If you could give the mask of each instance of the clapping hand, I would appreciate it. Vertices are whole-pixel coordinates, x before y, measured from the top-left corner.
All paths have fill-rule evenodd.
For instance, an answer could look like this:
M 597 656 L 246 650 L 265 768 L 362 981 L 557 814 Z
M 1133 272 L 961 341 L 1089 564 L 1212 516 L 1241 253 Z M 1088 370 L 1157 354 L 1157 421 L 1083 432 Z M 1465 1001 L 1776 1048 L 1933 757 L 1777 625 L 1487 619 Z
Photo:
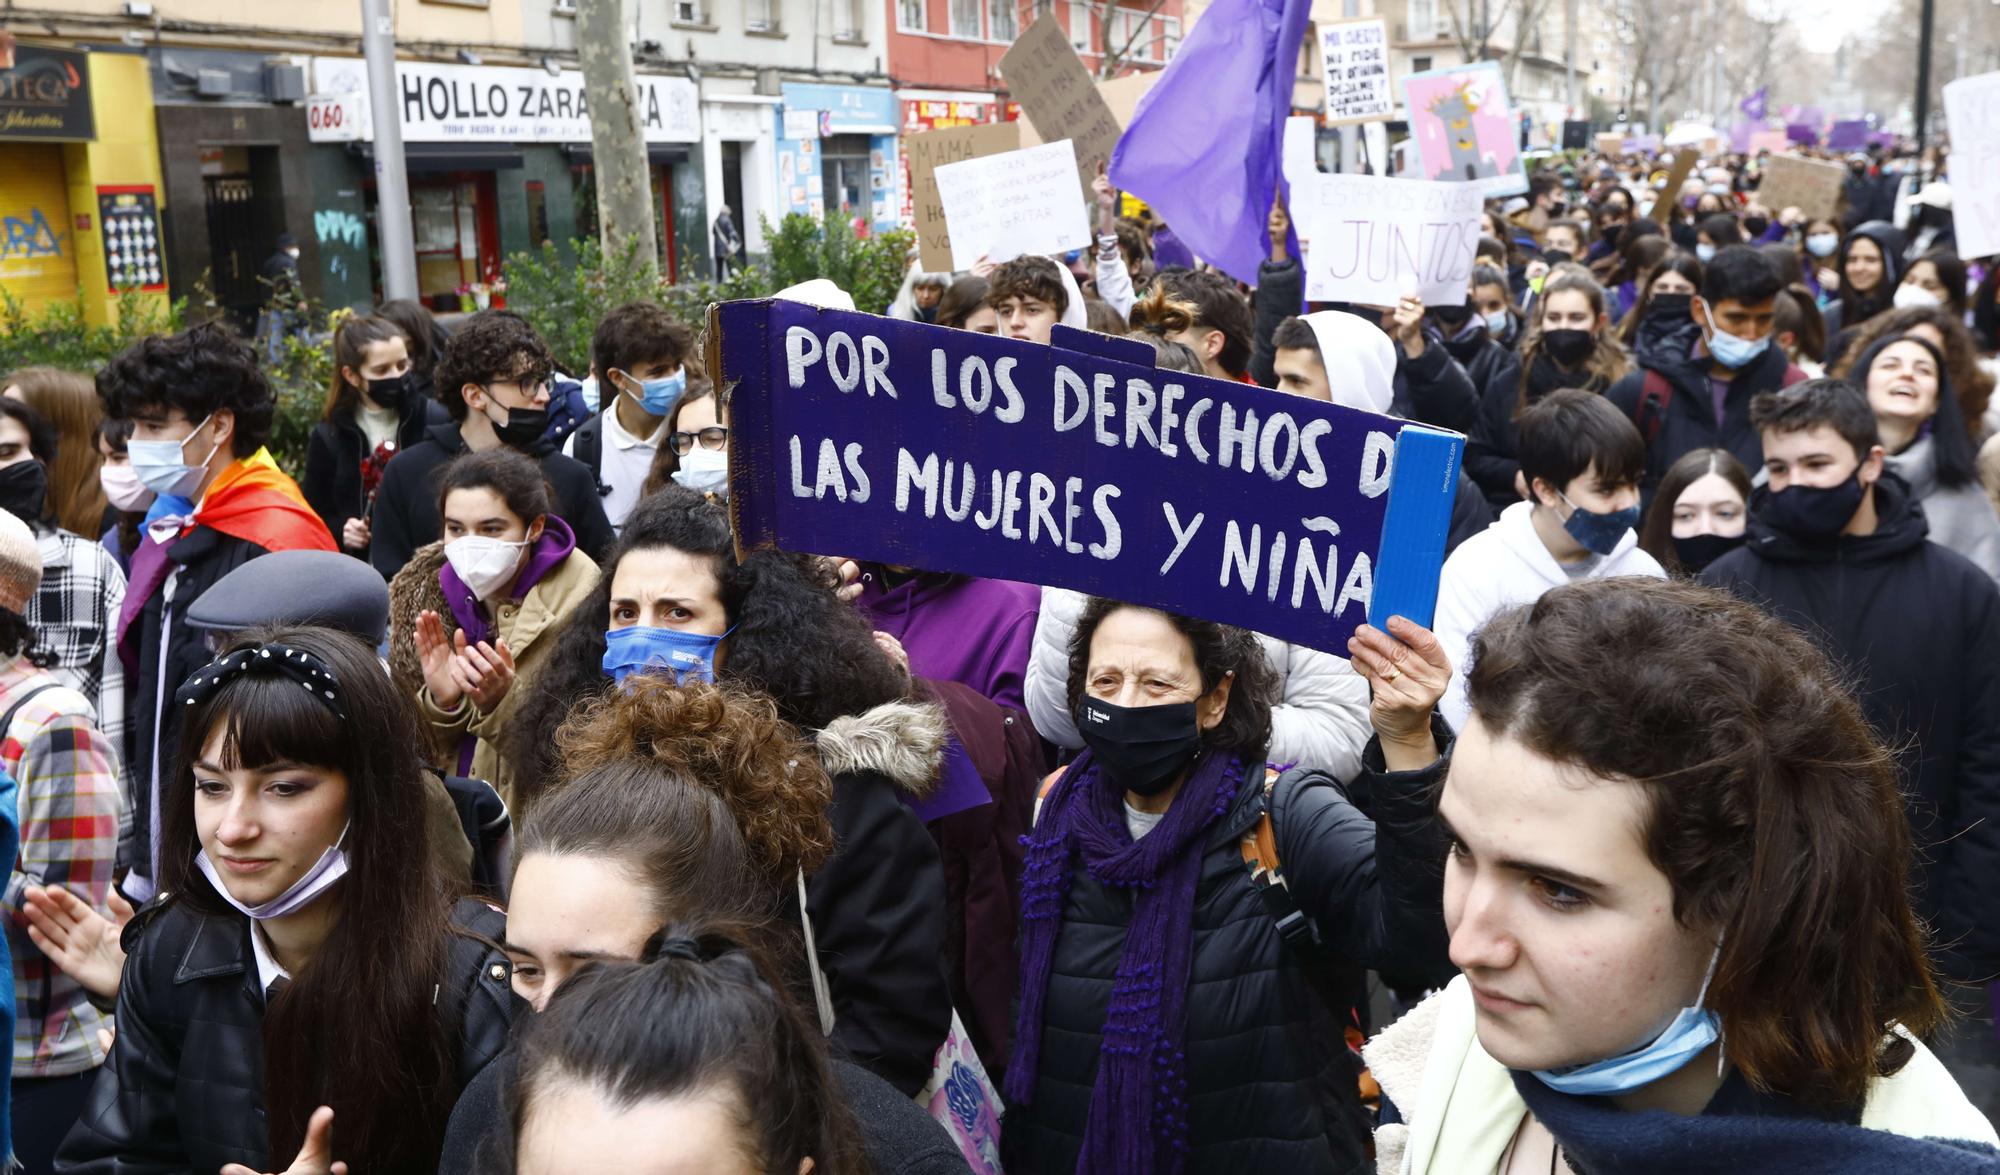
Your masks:
M 288 1169 L 276 1175 L 349 1175 L 348 1163 L 332 1160 L 331 1131 L 335 1112 L 329 1107 L 322 1105 L 315 1110 L 309 1120 L 305 1139 L 297 1156 Z M 260 1175 L 243 1164 L 230 1163 L 221 1168 L 220 1175 Z

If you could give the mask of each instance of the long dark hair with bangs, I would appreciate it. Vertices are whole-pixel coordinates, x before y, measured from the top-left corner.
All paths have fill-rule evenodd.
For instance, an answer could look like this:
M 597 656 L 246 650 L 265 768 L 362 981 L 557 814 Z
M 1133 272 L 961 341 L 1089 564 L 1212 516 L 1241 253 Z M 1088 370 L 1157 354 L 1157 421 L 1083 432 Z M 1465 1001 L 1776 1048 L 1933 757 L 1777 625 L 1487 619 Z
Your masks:
M 433 994 L 443 977 L 453 887 L 436 864 L 429 842 L 419 736 L 413 718 L 370 648 L 354 637 L 327 629 L 294 627 L 241 633 L 225 650 L 276 642 L 302 649 L 323 661 L 339 680 L 345 720 L 283 675 L 244 674 L 231 679 L 186 711 L 177 769 L 163 800 L 160 887 L 201 912 L 239 918 L 194 864 L 198 848 L 193 765 L 217 727 L 224 728 L 223 766 L 294 762 L 342 772 L 347 779 L 350 823 L 344 846 L 350 870 L 335 890 L 343 907 L 326 940 L 263 1014 L 264 1096 L 270 1161 L 281 1165 L 299 1150 L 312 1110 L 327 1104 L 338 1113 L 337 1151 L 355 1172 L 434 1172 L 455 1093 L 450 1047 L 458 1026 L 442 1024 Z

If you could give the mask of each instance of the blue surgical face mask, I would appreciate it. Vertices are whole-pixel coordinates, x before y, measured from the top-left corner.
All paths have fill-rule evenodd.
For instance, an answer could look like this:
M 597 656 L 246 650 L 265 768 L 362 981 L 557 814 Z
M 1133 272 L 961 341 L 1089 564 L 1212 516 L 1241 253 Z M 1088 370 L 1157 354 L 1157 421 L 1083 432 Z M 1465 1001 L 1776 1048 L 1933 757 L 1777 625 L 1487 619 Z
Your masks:
M 1558 490 L 1558 495 L 1572 510 L 1563 523 L 1565 531 L 1586 549 L 1601 556 L 1608 556 L 1615 550 L 1627 532 L 1639 523 L 1641 516 L 1640 506 L 1635 506 L 1607 513 L 1599 513 L 1583 510 Z
M 1721 1036 L 1720 1018 L 1702 1006 L 1719 957 L 1719 946 L 1693 1007 L 1683 1007 L 1667 1027 L 1650 1042 L 1618 1056 L 1560 1069 L 1534 1070 L 1535 1076 L 1551 1089 L 1571 1095 L 1611 1096 L 1632 1092 L 1679 1070 Z
M 634 626 L 611 630 L 607 633 L 606 650 L 602 662 L 603 671 L 616 682 L 622 683 L 631 674 L 667 673 L 677 682 L 687 680 L 714 681 L 714 650 L 734 629 L 733 625 L 719 637 L 651 626 Z
M 127 449 L 133 471 L 140 482 L 159 496 L 190 498 L 200 487 L 207 470 L 207 462 L 221 442 L 213 443 L 199 463 L 189 464 L 184 460 L 187 443 L 200 433 L 212 417 L 205 417 L 186 437 L 179 440 L 129 440 Z
M 1817 233 L 1806 236 L 1806 248 L 1814 257 L 1823 258 L 1831 256 L 1838 248 L 1840 238 L 1836 233 Z
M 1751 340 L 1746 340 L 1733 335 L 1714 325 L 1714 310 L 1704 301 L 1705 314 L 1711 325 L 1707 344 L 1712 357 L 1725 368 L 1738 371 L 1760 356 L 1770 344 L 1770 335 Z
M 1511 326 L 1511 318 L 1508 312 L 1504 309 L 1483 316 L 1486 327 L 1496 337 L 1505 335 Z
M 649 415 L 656 417 L 666 417 L 684 393 L 686 386 L 686 371 L 684 366 L 669 377 L 641 381 L 641 393 L 635 396 L 628 388 L 620 386 L 621 393 L 633 399 Z
M 312 867 L 281 894 L 255 906 L 247 905 L 235 897 L 204 849 L 199 850 L 196 857 L 197 866 L 223 900 L 251 919 L 258 921 L 287 916 L 310 905 L 347 874 L 349 866 L 342 847 L 346 834 L 351 828 L 351 818 L 332 846 L 325 850 Z
M 1697 259 L 1705 265 L 1713 261 L 1717 251 L 1716 245 L 1704 243 L 1698 243 L 1696 249 Z

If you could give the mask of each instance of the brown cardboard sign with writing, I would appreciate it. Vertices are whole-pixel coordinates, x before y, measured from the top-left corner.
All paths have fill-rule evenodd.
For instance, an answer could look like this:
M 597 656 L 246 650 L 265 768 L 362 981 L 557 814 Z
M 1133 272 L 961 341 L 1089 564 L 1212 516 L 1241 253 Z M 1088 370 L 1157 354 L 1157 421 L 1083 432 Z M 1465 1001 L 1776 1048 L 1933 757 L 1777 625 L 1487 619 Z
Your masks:
M 1667 223 L 1671 210 L 1677 205 L 1681 186 L 1692 172 L 1697 161 L 1697 152 L 1691 149 L 1683 149 L 1677 156 L 1667 176 L 1665 187 L 1658 192 L 1649 217 L 1660 225 Z
M 1123 129 L 1053 13 L 1039 18 L 1002 57 L 998 66 L 1010 91 L 1044 143 L 1069 138 L 1074 144 L 1082 193 L 1089 200 L 1091 185 L 1100 167 L 1107 165 Z
M 1786 155 L 1773 155 L 1762 161 L 1762 177 L 1757 193 L 1758 202 L 1764 205 L 1775 215 L 1787 207 L 1796 206 L 1810 219 L 1831 218 L 1837 215 L 1847 170 L 1839 164 Z
M 1596 134 L 1594 140 L 1597 153 L 1615 158 L 1622 154 L 1627 136 L 1624 132 L 1606 132 Z
M 921 269 L 930 272 L 953 271 L 951 243 L 944 210 L 935 179 L 935 169 L 941 165 L 1003 153 L 1020 147 L 1018 124 L 1005 122 L 940 129 L 903 138 L 902 147 L 908 158 L 911 188 L 912 214 L 918 236 Z

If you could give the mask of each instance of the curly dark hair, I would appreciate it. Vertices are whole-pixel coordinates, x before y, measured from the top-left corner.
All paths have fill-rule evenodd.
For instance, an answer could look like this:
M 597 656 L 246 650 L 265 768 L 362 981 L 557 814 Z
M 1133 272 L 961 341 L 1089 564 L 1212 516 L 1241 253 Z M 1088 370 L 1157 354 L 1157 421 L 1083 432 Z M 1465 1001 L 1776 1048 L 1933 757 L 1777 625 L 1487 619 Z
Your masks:
M 685 363 L 694 347 L 691 332 L 657 302 L 637 301 L 616 307 L 601 319 L 593 336 L 591 354 L 592 370 L 597 379 L 604 382 L 613 368 L 631 374 L 637 368 L 650 362 Z
M 991 307 L 1008 298 L 1032 299 L 1043 303 L 1061 314 L 1068 308 L 1068 293 L 1060 275 L 1060 266 L 1049 258 L 1036 255 L 1023 255 L 997 266 L 988 277 L 988 291 L 984 301 Z
M 530 384 L 548 379 L 555 366 L 545 342 L 526 320 L 507 310 L 489 310 L 476 313 L 462 323 L 445 343 L 432 373 L 437 395 L 454 421 L 465 421 L 469 409 L 463 394 L 463 386 L 519 379 Z
M 24 615 L 5 608 L 0 608 L 0 659 L 9 660 L 25 656 L 29 663 L 39 668 L 48 668 L 55 663 L 55 655 L 37 647 L 37 633 Z
M 251 348 L 224 324 L 210 321 L 171 335 L 153 335 L 139 340 L 114 357 L 96 377 L 96 389 L 106 416 L 123 420 L 154 418 L 164 420 L 170 410 L 177 410 L 192 424 L 198 424 L 219 410 L 229 410 L 235 419 L 230 452 L 240 458 L 256 452 L 269 438 L 275 411 L 274 396 Z
M 1913 846 L 1892 753 L 1877 737 L 1830 657 L 1790 624 L 1721 590 L 1682 581 L 1620 577 L 1563 585 L 1488 620 L 1473 641 L 1466 678 L 1471 713 L 1484 730 L 1593 777 L 1638 786 L 1648 807 L 1639 840 L 1673 888 L 1673 915 L 1682 926 L 1718 934 L 1722 944 L 1705 1005 L 1720 1017 L 1726 1057 L 1753 1085 L 1822 1109 L 1858 1105 L 1876 1075 L 1895 1073 L 1913 1053 L 1894 1025 L 1924 1038 L 1946 1015 L 1907 888 Z
M 642 818 L 660 797 L 647 800 L 641 794 L 680 789 L 716 797 L 742 843 L 736 855 L 780 894 L 800 868 L 812 874 L 833 852 L 833 835 L 828 816 L 833 786 L 798 729 L 780 718 L 775 703 L 766 696 L 700 682 L 678 685 L 663 677 L 638 675 L 625 687 L 584 700 L 573 710 L 555 736 L 570 780 L 545 797 L 562 801 L 537 805 L 523 825 L 517 853 L 524 854 L 541 846 L 639 858 L 654 896 L 680 902 L 709 887 L 694 883 L 710 853 L 668 851 L 691 831 L 687 820 Z M 608 791 L 621 794 L 618 802 L 606 802 Z M 582 835 L 585 825 L 597 825 L 594 835 Z
M 1123 609 L 1158 613 L 1187 639 L 1200 675 L 1204 696 L 1233 674 L 1234 679 L 1223 718 L 1217 726 L 1203 734 L 1205 745 L 1234 749 L 1248 761 L 1263 758 L 1271 738 L 1272 708 L 1280 696 L 1280 682 L 1256 635 L 1240 628 L 1095 596 L 1086 602 L 1068 648 L 1067 702 L 1073 713 L 1084 698 L 1091 641 L 1105 618 Z
M 720 680 L 768 693 L 783 719 L 809 731 L 907 695 L 907 679 L 874 642 L 868 622 L 834 594 L 835 584 L 818 559 L 774 550 L 757 551 L 738 564 L 725 511 L 698 492 L 674 484 L 642 498 L 628 519 L 598 584 L 564 622 L 541 669 L 533 676 L 519 713 L 525 761 L 519 778 L 554 783 L 567 775 L 556 749 L 555 734 L 574 705 L 606 692 L 610 681 L 602 670 L 612 586 L 619 562 L 632 551 L 668 548 L 713 559 L 719 598 L 733 628 L 717 673 Z

